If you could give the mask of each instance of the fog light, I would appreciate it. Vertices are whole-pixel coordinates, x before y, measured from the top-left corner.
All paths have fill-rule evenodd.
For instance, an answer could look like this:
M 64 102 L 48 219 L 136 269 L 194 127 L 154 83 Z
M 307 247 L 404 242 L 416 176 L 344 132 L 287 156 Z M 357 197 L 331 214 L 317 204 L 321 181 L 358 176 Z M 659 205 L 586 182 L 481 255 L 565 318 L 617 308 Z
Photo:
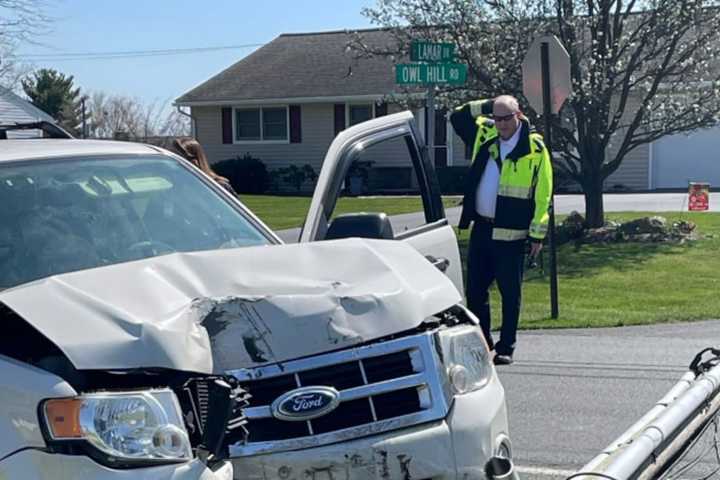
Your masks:
M 449 368 L 448 375 L 451 386 L 456 394 L 463 394 L 469 391 L 469 377 L 467 369 L 461 365 L 453 365 Z
M 184 431 L 174 425 L 166 425 L 159 428 L 154 432 L 152 440 L 155 454 L 160 457 L 169 458 L 182 458 L 186 451 L 186 445 L 188 445 L 189 441 Z
M 480 328 L 473 325 L 464 325 L 443 330 L 438 333 L 438 339 L 441 346 L 442 360 L 445 366 L 444 373 L 448 387 L 448 395 L 461 395 L 476 391 L 486 385 L 492 377 L 493 370 L 488 351 Z

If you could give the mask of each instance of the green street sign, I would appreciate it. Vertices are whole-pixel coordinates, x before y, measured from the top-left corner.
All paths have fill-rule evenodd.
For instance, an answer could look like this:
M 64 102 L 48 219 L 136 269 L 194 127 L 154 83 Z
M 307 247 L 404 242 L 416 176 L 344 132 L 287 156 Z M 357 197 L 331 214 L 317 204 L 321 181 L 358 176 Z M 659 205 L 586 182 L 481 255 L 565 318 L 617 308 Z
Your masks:
M 443 63 L 433 64 L 414 63 L 410 64 L 399 64 L 395 66 L 396 70 L 396 83 L 402 85 L 426 85 L 430 84 L 449 85 L 461 85 L 465 84 L 467 77 L 467 65 L 455 63 Z
M 435 63 L 452 62 L 455 57 L 455 45 L 451 43 L 437 43 L 421 41 L 413 41 L 411 45 L 410 60 L 414 62 L 422 62 Z

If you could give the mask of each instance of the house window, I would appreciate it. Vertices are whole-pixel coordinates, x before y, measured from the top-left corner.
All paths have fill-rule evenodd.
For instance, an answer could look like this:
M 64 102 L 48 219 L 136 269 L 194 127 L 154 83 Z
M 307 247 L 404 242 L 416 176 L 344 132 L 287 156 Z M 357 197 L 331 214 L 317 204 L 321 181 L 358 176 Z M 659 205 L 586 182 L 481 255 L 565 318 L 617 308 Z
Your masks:
M 287 140 L 288 136 L 287 127 L 287 109 L 283 107 L 284 108 L 268 108 L 262 109 L 263 125 L 263 140 Z
M 348 105 L 348 125 L 351 126 L 369 120 L 373 118 L 373 104 L 363 104 L 359 105 Z
M 260 123 L 260 109 L 236 109 L 236 140 L 244 141 L 261 140 Z
M 262 108 L 235 108 L 235 141 L 239 142 L 252 141 L 288 141 L 288 111 L 287 107 L 266 107 Z

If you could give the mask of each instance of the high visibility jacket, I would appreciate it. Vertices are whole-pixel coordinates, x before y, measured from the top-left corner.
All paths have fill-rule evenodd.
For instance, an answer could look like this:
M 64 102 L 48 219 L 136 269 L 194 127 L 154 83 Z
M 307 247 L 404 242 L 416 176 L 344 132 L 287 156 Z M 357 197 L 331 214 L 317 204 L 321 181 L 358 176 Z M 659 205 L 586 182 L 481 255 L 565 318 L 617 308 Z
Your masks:
M 500 178 L 492 236 L 493 240 L 508 241 L 524 240 L 529 236 L 532 240 L 541 241 L 547 233 L 549 217 L 548 211 L 552 192 L 552 168 L 549 154 L 540 135 L 532 132 L 528 121 L 522 118 L 520 137 L 515 148 L 507 154 L 505 160 L 500 160 L 500 146 L 498 134 L 493 122 L 489 117 L 492 112 L 492 101 L 473 101 L 456 109 L 451 116 L 451 122 L 458 135 L 469 145 L 473 145 L 472 162 L 466 185 L 459 228 L 466 229 L 475 217 L 476 192 L 488 161 L 496 161 L 500 174 Z

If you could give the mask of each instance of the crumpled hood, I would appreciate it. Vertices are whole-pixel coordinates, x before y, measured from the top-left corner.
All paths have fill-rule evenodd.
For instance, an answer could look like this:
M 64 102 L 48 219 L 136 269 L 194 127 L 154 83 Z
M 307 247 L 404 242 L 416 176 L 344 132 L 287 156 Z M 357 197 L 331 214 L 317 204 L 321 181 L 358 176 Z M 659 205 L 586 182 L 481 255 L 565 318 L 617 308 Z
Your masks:
M 396 241 L 350 239 L 317 243 L 245 248 L 192 253 L 180 253 L 56 276 L 0 292 L 0 300 L 55 343 L 78 369 L 126 369 L 159 367 L 206 373 L 258 366 L 343 348 L 413 328 L 427 318 L 462 300 L 453 283 L 409 245 Z

